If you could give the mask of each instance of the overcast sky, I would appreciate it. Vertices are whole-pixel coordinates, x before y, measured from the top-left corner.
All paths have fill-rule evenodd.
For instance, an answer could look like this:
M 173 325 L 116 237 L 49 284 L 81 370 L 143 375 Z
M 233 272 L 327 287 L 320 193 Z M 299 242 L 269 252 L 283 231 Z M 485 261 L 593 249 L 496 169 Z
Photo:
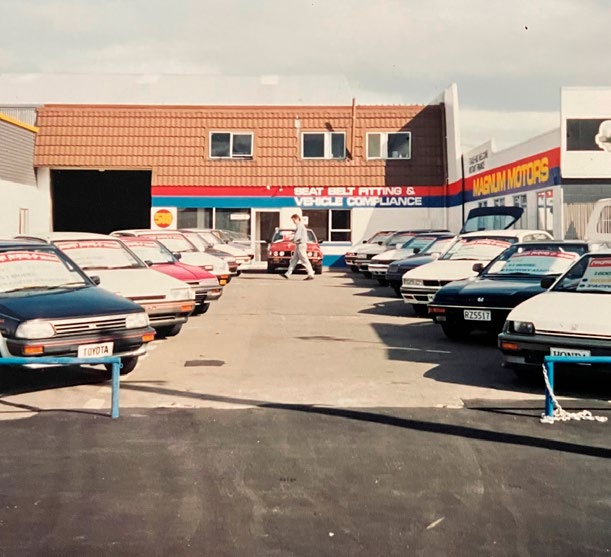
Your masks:
M 467 149 L 493 138 L 497 148 L 503 148 L 559 126 L 560 86 L 611 86 L 611 0 L 171 0 L 0 0 L 2 27 L 0 35 L 0 73 L 71 72 L 256 75 L 261 74 L 293 75 L 326 74 L 345 76 L 353 86 L 358 103 L 425 103 L 439 95 L 451 82 L 458 85 L 463 146 Z

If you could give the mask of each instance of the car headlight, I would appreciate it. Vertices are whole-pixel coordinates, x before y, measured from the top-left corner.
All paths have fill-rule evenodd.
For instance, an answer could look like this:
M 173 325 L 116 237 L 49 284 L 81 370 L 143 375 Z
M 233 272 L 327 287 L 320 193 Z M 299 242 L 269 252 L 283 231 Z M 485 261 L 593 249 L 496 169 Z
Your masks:
M 535 327 L 532 322 L 522 321 L 512 321 L 508 323 L 510 328 L 514 333 L 520 334 L 531 335 L 535 333 Z
M 26 321 L 22 323 L 17 327 L 15 335 L 17 338 L 30 339 L 34 339 L 47 338 L 55 336 L 55 330 L 52 324 L 46 321 L 33 320 L 31 321 Z
M 314 252 L 312 252 L 308 251 L 307 254 L 308 257 L 314 257 L 315 253 L 314 255 Z
M 423 286 L 423 280 L 419 279 L 415 279 L 405 278 L 403 280 L 403 285 L 406 286 Z
M 189 288 L 175 288 L 170 290 L 170 294 L 168 297 L 169 300 L 181 300 L 190 299 L 194 298 L 193 291 Z
M 149 320 L 148 316 L 146 312 L 138 312 L 132 313 L 127 315 L 126 320 L 126 328 L 130 329 L 133 328 L 143 328 L 149 326 Z
M 284 256 L 285 254 L 285 252 L 283 251 L 279 251 L 278 254 L 280 256 Z

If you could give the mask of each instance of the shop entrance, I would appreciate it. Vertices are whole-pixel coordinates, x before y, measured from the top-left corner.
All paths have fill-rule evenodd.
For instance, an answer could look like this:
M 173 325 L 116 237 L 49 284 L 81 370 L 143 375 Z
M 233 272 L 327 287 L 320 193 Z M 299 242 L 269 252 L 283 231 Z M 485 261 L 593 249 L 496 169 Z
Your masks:
M 106 234 L 114 230 L 129 228 L 150 228 L 151 194 L 151 171 L 51 170 L 51 184 L 53 228 L 56 231 L 77 231 L 102 233 Z
M 280 212 L 276 210 L 256 210 L 254 213 L 254 235 L 255 261 L 267 261 L 267 246 L 280 222 Z

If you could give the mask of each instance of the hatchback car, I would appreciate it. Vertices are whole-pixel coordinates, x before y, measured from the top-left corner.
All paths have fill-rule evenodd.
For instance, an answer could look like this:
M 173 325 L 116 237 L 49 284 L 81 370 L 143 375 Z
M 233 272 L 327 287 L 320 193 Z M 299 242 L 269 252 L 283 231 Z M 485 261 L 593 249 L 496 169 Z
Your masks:
M 520 375 L 540 371 L 545 355 L 573 356 L 611 356 L 611 260 L 611 250 L 586 253 L 567 271 L 559 279 L 545 278 L 541 281 L 542 287 L 550 289 L 521 303 L 509 313 L 502 332 L 498 338 L 498 344 L 503 356 L 504 365 L 513 369 Z
M 544 242 L 518 243 L 510 247 L 485 267 L 477 277 L 453 282 L 441 288 L 429 305 L 429 314 L 442 328 L 447 337 L 453 339 L 461 339 L 469 335 L 471 331 L 478 330 L 499 334 L 510 311 L 520 303 L 544 291 L 540 284 L 543 277 L 557 277 L 565 271 L 582 255 L 590 250 L 589 243 L 581 241 L 548 241 Z
M 152 269 L 173 277 L 184 282 L 190 286 L 194 292 L 196 305 L 192 315 L 207 313 L 211 302 L 219 299 L 223 292 L 223 287 L 219 285 L 217 278 L 210 272 L 198 267 L 181 263 L 163 244 L 151 238 L 141 237 L 123 237 L 122 241 Z
M 295 229 L 281 228 L 275 230 L 274 234 L 268 247 L 267 256 L 267 273 L 274 273 L 281 269 L 287 269 L 295 248 L 293 240 Z M 307 256 L 316 274 L 321 274 L 323 269 L 323 255 L 314 231 L 307 228 Z
M 173 336 L 179 333 L 195 306 L 194 294 L 190 287 L 183 282 L 152 270 L 118 238 L 100 234 L 81 232 L 51 232 L 41 239 L 51 242 L 76 262 L 85 273 L 99 275 L 101 287 L 123 296 L 139 304 L 146 310 L 151 324 L 161 336 Z
M 397 231 L 395 230 L 382 230 L 375 233 L 370 237 L 366 239 L 361 243 L 352 245 L 347 251 L 344 256 L 346 265 L 354 272 L 358 272 L 359 268 L 358 267 L 357 260 L 363 259 L 358 255 L 362 252 L 365 253 L 372 245 L 380 245 L 389 237 Z
M 86 358 L 105 356 L 120 356 L 122 361 L 121 374 L 130 373 L 136 366 L 139 356 L 146 354 L 146 344 L 154 339 L 155 331 L 149 326 L 149 319 L 142 306 L 97 286 L 98 277 L 89 277 L 68 257 L 54 245 L 38 241 L 16 240 L 0 242 L 0 351 L 1 357 L 73 357 Z

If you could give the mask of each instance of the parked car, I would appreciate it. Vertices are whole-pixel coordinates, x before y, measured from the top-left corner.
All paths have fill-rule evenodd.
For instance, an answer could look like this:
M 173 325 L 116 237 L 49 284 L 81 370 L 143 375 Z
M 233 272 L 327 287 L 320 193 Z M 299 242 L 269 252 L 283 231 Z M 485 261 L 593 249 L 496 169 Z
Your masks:
M 463 339 L 475 330 L 500 333 L 510 311 L 520 303 L 544 291 L 540 284 L 543 277 L 557 277 L 565 271 L 582 255 L 590 250 L 590 244 L 582 241 L 546 241 L 514 244 L 486 266 L 477 277 L 449 283 L 438 290 L 428 308 L 429 314 L 442 328 L 447 337 L 453 339 Z
M 235 256 L 228 251 L 220 249 L 206 241 L 201 235 L 194 231 L 186 229 L 179 229 L 180 234 L 181 233 L 201 252 L 209 254 L 224 260 L 227 264 L 231 275 L 236 277 L 239 273 L 238 269 L 240 265 Z
M 430 233 L 416 235 L 395 248 L 392 248 L 372 257 L 369 263 L 368 269 L 372 276 L 377 280 L 379 284 L 384 286 L 389 284 L 386 275 L 389 265 L 394 262 L 419 253 L 425 249 L 436 240 L 439 235 L 444 236 L 448 233 Z
M 277 228 L 268 247 L 267 258 L 267 273 L 274 273 L 281 269 L 287 269 L 295 248 L 293 240 L 295 230 L 286 228 Z M 307 229 L 308 240 L 307 245 L 307 256 L 316 274 L 321 274 L 323 267 L 323 255 L 316 236 L 313 230 Z
M 173 277 L 184 282 L 190 286 L 194 292 L 196 305 L 192 315 L 207 313 L 210 303 L 217 300 L 222 296 L 223 288 L 219 283 L 216 276 L 202 268 L 182 263 L 162 244 L 155 239 L 143 237 L 124 237 L 120 239 L 142 260 L 152 269 Z
M 416 236 L 422 234 L 438 232 L 449 232 L 446 230 L 420 229 L 422 230 L 405 230 L 397 231 L 390 235 L 379 243 L 372 244 L 359 250 L 354 260 L 359 272 L 361 272 L 368 278 L 372 277 L 369 265 L 373 257 L 386 251 L 396 249 Z
M 245 251 L 251 258 L 251 261 L 255 256 L 255 252 L 251 238 L 247 234 L 231 230 L 215 229 L 211 229 L 212 233 L 216 236 L 226 245 L 237 247 Z
M 558 279 L 546 277 L 541 282 L 541 287 L 550 289 L 521 303 L 510 312 L 498 340 L 498 344 L 503 356 L 504 365 L 515 370 L 520 375 L 540 372 L 544 356 L 548 355 L 581 356 L 611 356 L 611 258 L 611 250 L 586 253 Z
M 220 252 L 229 254 L 238 263 L 237 271 L 238 275 L 244 269 L 254 256 L 250 254 L 247 250 L 222 240 L 214 233 L 212 229 L 198 228 L 184 228 L 180 231 L 191 234 L 196 234 L 211 248 L 206 252 L 215 254 L 211 250 L 216 250 Z
M 371 245 L 380 245 L 390 236 L 396 232 L 396 230 L 383 230 L 375 233 L 370 237 L 359 244 L 353 244 L 347 251 L 344 256 L 346 264 L 353 272 L 358 272 L 359 269 L 357 263 L 357 259 L 362 259 L 358 257 L 361 252 L 365 252 Z
M 149 269 L 143 261 L 118 238 L 101 234 L 81 232 L 51 232 L 40 239 L 54 244 L 79 265 L 84 272 L 97 275 L 103 288 L 136 302 L 146 310 L 151 324 L 160 336 L 173 336 L 179 333 L 195 306 L 194 294 L 190 287 L 181 281 Z
M 121 374 L 130 373 L 136 366 L 139 356 L 146 354 L 146 344 L 154 339 L 155 331 L 150 326 L 148 316 L 141 306 L 123 297 L 96 286 L 99 277 L 89 277 L 67 256 L 54 245 L 38 241 L 19 240 L 9 241 L 2 240 L 0 244 L 0 351 L 1 357 L 80 357 L 120 356 L 122 361 Z
M 458 237 L 450 233 L 441 234 L 430 244 L 419 253 L 389 264 L 386 274 L 386 279 L 388 284 L 395 292 L 397 296 L 401 297 L 400 286 L 401 288 L 403 275 L 408 271 L 436 260 L 441 255 L 445 252 Z
M 181 262 L 191 265 L 197 266 L 209 271 L 216 276 L 220 285 L 224 286 L 229 283 L 231 279 L 231 275 L 229 267 L 223 259 L 199 250 L 187 237 L 184 233 L 174 230 L 127 229 L 112 232 L 110 236 L 125 237 L 133 236 L 154 238 L 159 241 L 174 254 L 180 254 Z
M 548 232 L 536 230 L 495 230 L 490 231 L 473 232 L 461 235 L 458 241 L 434 262 L 426 264 L 405 273 L 402 280 L 401 294 L 405 302 L 412 305 L 414 312 L 421 317 L 428 316 L 428 305 L 433 299 L 439 289 L 452 281 L 461 280 L 477 275 L 473 265 L 479 263 L 485 265 L 514 243 L 552 239 Z

